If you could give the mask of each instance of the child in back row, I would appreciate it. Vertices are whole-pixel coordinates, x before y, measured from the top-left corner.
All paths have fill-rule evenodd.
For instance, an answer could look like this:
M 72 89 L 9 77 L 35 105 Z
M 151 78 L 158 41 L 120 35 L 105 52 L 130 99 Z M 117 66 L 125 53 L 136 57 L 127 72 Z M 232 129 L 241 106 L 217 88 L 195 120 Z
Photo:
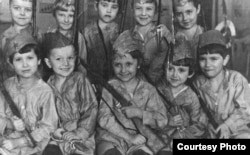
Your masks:
M 57 31 L 62 34 L 69 39 L 72 40 L 74 39 L 73 32 L 74 27 L 73 26 L 74 22 L 79 19 L 75 19 L 75 14 L 76 10 L 75 5 L 75 0 L 56 0 L 54 4 L 53 13 L 53 15 L 57 23 L 57 29 L 48 31 L 56 32 Z M 81 59 L 86 62 L 87 60 L 87 52 L 86 47 L 85 40 L 82 34 L 78 31 L 75 33 L 78 33 L 78 47 L 76 55 L 77 55 L 79 59 Z M 43 76 L 44 80 L 47 80 L 52 73 L 54 71 L 49 70 L 45 64 L 44 65 L 44 71 Z M 81 65 L 80 64 L 79 60 L 77 60 L 76 64 L 77 62 L 76 68 L 77 70 L 85 73 L 86 72 L 85 68 Z M 43 51 L 43 53 L 46 53 L 46 51 Z
M 201 11 L 201 7 L 200 0 L 174 0 L 173 8 L 176 22 L 176 36 L 180 35 L 184 35 L 191 44 L 192 50 L 192 52 L 194 56 L 195 64 L 197 60 L 197 50 L 199 39 L 199 35 L 203 33 L 203 27 L 199 26 L 197 21 L 200 13 Z
M 163 65 L 168 49 L 168 44 L 171 40 L 171 34 L 165 25 L 162 24 L 157 26 L 154 22 L 155 16 L 157 15 L 157 11 L 158 7 L 157 0 L 133 0 L 131 3 L 133 9 L 134 17 L 136 21 L 136 25 L 133 29 L 129 30 L 133 37 L 137 40 L 139 44 L 143 47 L 141 51 L 143 56 L 143 62 L 141 68 L 146 78 L 153 83 L 157 82 L 163 74 Z
M 250 138 L 250 130 L 249 126 L 250 120 L 250 89 L 248 85 L 248 80 L 239 73 L 235 71 L 226 69 L 225 67 L 229 60 L 229 54 L 226 49 L 226 43 L 225 39 L 219 31 L 215 30 L 211 30 L 201 34 L 199 44 L 199 65 L 201 69 L 202 75 L 198 76 L 194 81 L 195 85 L 206 105 L 208 109 L 211 113 L 215 120 L 219 125 L 218 129 L 214 129 L 209 123 L 208 130 L 212 138 Z M 219 132 L 221 136 L 216 137 Z
M 8 53 L 8 60 L 16 74 L 15 76 L 11 77 L 4 82 L 5 87 L 22 117 L 18 119 L 16 112 L 11 110 L 9 104 L 12 104 L 7 100 L 2 99 L 0 103 L 1 107 L 0 118 L 0 127 L 1 139 L 0 154 L 9 155 L 29 155 L 34 154 L 41 155 L 44 149 L 47 145 L 50 139 L 50 135 L 57 127 L 58 120 L 53 91 L 42 79 L 37 76 L 37 71 L 40 60 L 38 47 L 36 42 L 32 36 L 27 32 L 23 31 L 6 44 L 6 49 Z M 24 130 L 30 134 L 32 138 L 27 135 Z M 32 139 L 34 140 L 34 144 L 32 144 Z
M 112 60 L 111 58 L 113 54 L 112 50 L 113 52 L 112 46 L 114 42 L 118 36 L 118 32 L 119 30 L 118 25 L 115 21 L 121 7 L 122 0 L 96 0 L 95 7 L 96 12 L 97 11 L 98 15 L 98 19 L 94 21 L 85 27 L 83 31 L 84 36 L 86 40 L 87 50 L 87 63 L 90 68 L 93 72 L 98 73 L 106 80 L 108 81 L 113 75 L 112 64 Z M 91 83 L 97 84 L 95 83 L 99 82 L 95 78 L 90 76 Z
M 32 22 L 33 6 L 33 0 L 9 0 L 10 12 L 12 20 L 12 25 L 0 35 L 0 61 L 1 67 L 0 74 L 0 82 L 2 82 L 8 78 L 14 75 L 15 75 L 15 71 L 11 67 L 7 61 L 8 60 L 6 47 L 5 45 L 12 39 L 17 35 L 23 31 L 27 31 L 28 33 L 32 34 L 33 28 L 31 22 Z M 41 38 L 41 36 L 39 32 L 37 35 L 38 38 Z
M 84 73 L 78 72 L 74 72 L 75 64 L 77 57 L 76 52 L 71 40 L 70 40 L 59 32 L 54 33 L 49 33 L 45 35 L 44 49 L 46 49 L 46 56 L 45 61 L 49 68 L 53 69 L 54 74 L 50 76 L 47 83 L 51 86 L 54 91 L 56 98 L 56 106 L 59 117 L 59 127 L 54 135 L 58 142 L 53 144 L 59 145 L 64 155 L 82 154 L 83 155 L 94 155 L 95 149 L 95 129 L 96 119 L 98 108 L 96 98 L 89 81 Z M 76 140 L 76 141 L 80 141 L 82 147 L 80 149 L 77 147 L 72 147 L 71 143 Z

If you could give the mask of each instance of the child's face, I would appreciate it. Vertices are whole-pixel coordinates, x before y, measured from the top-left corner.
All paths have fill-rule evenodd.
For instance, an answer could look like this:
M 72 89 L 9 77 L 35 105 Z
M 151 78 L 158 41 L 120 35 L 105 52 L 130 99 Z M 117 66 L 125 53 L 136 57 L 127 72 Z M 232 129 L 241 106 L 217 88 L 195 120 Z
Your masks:
M 51 68 L 52 68 L 56 76 L 66 77 L 70 75 L 73 71 L 75 66 L 75 62 L 76 58 L 73 46 L 69 45 L 70 46 L 64 46 L 66 47 L 52 49 L 50 52 L 50 55 L 48 59 L 46 57 L 45 60 L 46 64 Z
M 10 5 L 10 10 L 11 14 L 14 24 L 18 25 L 19 26 L 25 26 L 29 25 L 30 21 L 31 23 L 32 17 L 32 2 L 31 2 L 28 0 L 12 0 L 11 4 Z
M 199 60 L 199 64 L 202 71 L 205 76 L 209 78 L 214 78 L 218 76 L 223 70 L 223 65 L 224 67 L 227 63 L 229 59 L 228 55 L 224 60 L 223 58 L 220 54 L 214 53 L 216 54 L 206 54 L 200 55 Z
M 74 13 L 73 11 L 69 9 L 70 10 L 65 11 L 59 10 L 56 11 L 55 16 L 57 23 L 59 27 L 59 29 L 66 31 L 67 31 L 71 29 L 74 21 Z
M 29 78 L 34 76 L 37 71 L 38 67 L 39 63 L 40 65 L 40 60 L 38 60 L 37 56 L 32 48 L 31 51 L 26 53 L 21 54 L 19 53 L 15 53 L 15 56 L 14 54 L 12 65 L 17 75 L 21 78 Z
M 166 67 L 165 76 L 166 80 L 170 83 L 171 86 L 175 88 L 179 88 L 179 87 L 183 86 L 189 76 L 189 67 L 185 66 L 176 66 L 170 63 L 169 66 L 170 67 Z
M 134 12 L 134 16 L 138 24 L 142 26 L 145 26 L 151 23 L 152 23 L 153 19 L 154 19 L 155 13 L 156 8 L 155 3 L 137 3 L 139 2 L 135 3 L 133 7 Z
M 109 23 L 113 21 L 116 17 L 118 13 L 119 9 L 119 6 L 116 0 L 116 3 L 107 1 L 105 0 L 100 0 L 97 5 L 97 8 L 96 8 L 98 12 L 99 16 L 100 19 L 105 23 Z
M 180 27 L 184 29 L 189 29 L 193 27 L 193 26 L 197 24 L 197 18 L 200 11 L 200 6 L 198 6 L 198 8 L 195 7 L 193 3 L 194 2 L 186 2 L 188 3 L 184 3 L 186 4 L 182 6 L 175 6 L 175 16 Z
M 130 54 L 126 54 L 122 56 L 117 54 L 116 53 L 115 59 L 113 61 L 113 67 L 116 77 L 122 81 L 123 82 L 129 82 L 135 79 L 136 77 L 137 70 L 138 64 L 138 60 L 133 58 Z

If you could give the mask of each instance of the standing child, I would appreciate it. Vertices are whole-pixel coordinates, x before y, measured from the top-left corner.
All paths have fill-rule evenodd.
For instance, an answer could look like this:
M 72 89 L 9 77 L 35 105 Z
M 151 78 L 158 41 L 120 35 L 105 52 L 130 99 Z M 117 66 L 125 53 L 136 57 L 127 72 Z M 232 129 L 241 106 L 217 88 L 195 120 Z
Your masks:
M 75 0 L 56 0 L 54 4 L 53 13 L 53 15 L 57 23 L 58 27 L 57 29 L 50 31 L 54 32 L 58 31 L 59 32 L 68 38 L 68 39 L 73 40 L 74 35 L 73 32 L 73 25 L 75 21 L 76 23 L 78 19 L 74 19 L 75 17 L 76 8 L 75 7 Z M 85 43 L 85 40 L 83 36 L 80 32 L 76 30 L 78 34 L 78 50 L 76 51 L 79 58 L 85 61 L 86 63 L 87 53 L 86 47 Z M 47 80 L 51 73 L 47 66 L 44 66 L 44 79 Z M 77 67 L 78 71 L 86 72 L 83 66 L 79 64 L 79 62 L 77 62 Z M 46 51 L 43 52 L 46 53 Z
M 177 22 L 176 33 L 177 37 L 179 35 L 184 35 L 190 41 L 195 62 L 197 61 L 197 50 L 199 38 L 199 35 L 203 33 L 203 28 L 199 25 L 197 23 L 198 16 L 201 10 L 201 6 L 199 2 L 201 0 L 174 0 L 174 8 L 173 6 L 176 22 Z
M 132 2 L 132 6 L 134 14 L 134 17 L 136 21 L 136 26 L 131 30 L 130 31 L 135 39 L 139 42 L 142 47 L 143 47 L 141 51 L 143 55 L 143 62 L 141 68 L 150 81 L 154 83 L 158 81 L 163 74 L 163 65 L 166 54 L 168 50 L 168 42 L 170 42 L 171 36 L 169 31 L 165 25 L 156 25 L 153 20 L 157 13 L 157 0 L 133 0 Z
M 7 51 L 5 50 L 6 46 L 5 48 L 6 43 L 7 43 L 17 35 L 23 31 L 26 31 L 32 34 L 33 29 L 31 24 L 33 11 L 33 0 L 10 0 L 9 2 L 10 10 L 12 21 L 12 25 L 0 35 L 0 56 L 1 72 L 0 81 L 2 82 L 8 78 L 16 74 L 15 73 L 15 72 L 11 67 L 7 61 L 8 60 L 7 55 Z
M 57 127 L 58 118 L 55 106 L 54 95 L 52 89 L 38 77 L 36 73 L 40 62 L 37 44 L 28 32 L 22 32 L 15 37 L 5 46 L 8 54 L 8 59 L 17 76 L 11 77 L 4 82 L 5 87 L 20 113 L 22 118 L 17 118 L 6 102 L 1 102 L 1 104 L 5 104 L 3 109 L 1 109 L 0 125 L 1 127 L 1 136 L 5 137 L 1 143 L 1 153 L 9 155 L 29 155 L 34 154 L 41 155 L 44 149 L 47 145 L 50 139 L 50 135 Z M 35 142 L 33 147 L 31 140 L 23 130 L 27 129 L 27 131 Z
M 166 116 L 166 111 L 164 104 L 153 86 L 139 77 L 137 74 L 139 68 L 142 60 L 142 56 L 137 44 L 128 31 L 122 33 L 114 43 L 114 49 L 115 53 L 113 59 L 113 65 L 115 76 L 116 77 L 108 82 L 116 91 L 124 96 L 127 100 L 132 102 L 133 105 L 126 107 L 119 107 L 120 103 L 105 89 L 103 90 L 102 99 L 100 103 L 98 122 L 101 128 L 98 130 L 97 141 L 97 155 L 147 155 L 152 155 L 151 148 L 146 147 L 146 138 L 140 134 L 131 119 L 132 118 L 137 118 L 141 120 L 143 124 L 155 129 L 161 129 L 167 124 L 168 120 Z
M 61 140 L 61 144 L 60 142 L 59 145 L 64 155 L 71 155 L 75 154 L 88 155 L 94 155 L 95 147 L 95 128 L 97 112 L 98 108 L 96 98 L 91 86 L 88 80 L 84 74 L 80 72 L 74 72 L 75 63 L 76 57 L 77 59 L 76 53 L 71 41 L 59 32 L 54 33 L 50 33 L 46 34 L 44 46 L 46 46 L 47 56 L 45 59 L 45 61 L 49 68 L 52 68 L 54 72 L 52 76 L 48 80 L 49 85 L 53 88 L 56 96 L 56 105 L 59 117 L 60 118 L 59 127 L 53 136 Z M 69 145 L 75 140 L 81 142 L 81 149 L 77 149 Z
M 95 9 L 97 11 L 98 15 L 98 20 L 94 21 L 88 25 L 84 28 L 84 36 L 86 40 L 87 48 L 87 63 L 90 67 L 93 72 L 98 73 L 107 81 L 113 76 L 112 63 L 111 56 L 112 58 L 113 52 L 112 45 L 118 36 L 118 25 L 115 21 L 116 18 L 121 7 L 122 0 L 96 0 Z M 90 76 L 91 83 L 95 83 L 94 84 L 98 83 L 97 79 L 94 79 L 96 78 Z
M 192 90 L 186 83 L 188 78 L 192 77 L 194 73 L 193 66 L 194 68 L 194 60 L 190 43 L 183 37 L 177 37 L 176 42 L 174 46 L 173 53 L 173 59 L 169 62 L 165 61 L 165 76 L 163 80 L 159 82 L 157 87 L 160 91 L 165 97 L 172 104 L 168 106 L 171 112 L 170 111 L 171 116 L 169 116 L 169 126 L 162 131 L 172 139 L 185 139 L 202 138 L 205 132 L 205 120 L 205 115 L 202 110 L 197 96 Z
M 200 36 L 199 49 L 199 64 L 203 75 L 198 76 L 194 82 L 201 96 L 215 120 L 219 125 L 217 129 L 214 129 L 210 124 L 208 129 L 212 137 L 220 138 L 250 138 L 250 129 L 248 126 L 250 122 L 250 89 L 247 80 L 239 73 L 235 71 L 224 68 L 229 60 L 229 55 L 227 52 L 225 39 L 219 31 L 215 30 L 211 30 L 204 33 Z M 216 136 L 220 131 L 220 136 L 216 137 Z

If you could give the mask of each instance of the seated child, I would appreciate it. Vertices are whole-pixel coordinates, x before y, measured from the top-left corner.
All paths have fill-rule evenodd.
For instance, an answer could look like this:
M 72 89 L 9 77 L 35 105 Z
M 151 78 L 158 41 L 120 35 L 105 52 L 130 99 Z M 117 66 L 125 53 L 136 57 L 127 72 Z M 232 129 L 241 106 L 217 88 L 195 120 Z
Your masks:
M 9 106 L 8 100 L 1 102 L 0 125 L 0 129 L 1 137 L 4 137 L 1 143 L 0 154 L 15 155 L 29 155 L 34 154 L 41 155 L 44 149 L 47 145 L 50 139 L 50 133 L 54 132 L 57 127 L 58 118 L 52 89 L 41 79 L 36 74 L 38 67 L 40 63 L 39 52 L 37 44 L 32 36 L 27 32 L 22 32 L 15 37 L 6 45 L 6 49 L 8 57 L 8 61 L 15 71 L 16 75 L 7 79 L 4 83 L 5 87 L 21 115 L 19 119 Z M 25 128 L 32 138 L 31 138 L 24 132 Z M 32 140 L 34 140 L 34 144 L 32 144 Z
M 23 31 L 25 31 L 31 34 L 32 34 L 34 30 L 31 23 L 32 22 L 33 6 L 33 0 L 9 0 L 10 16 L 11 14 L 12 23 L 10 27 L 3 32 L 0 36 L 0 64 L 1 70 L 0 81 L 3 82 L 8 78 L 15 75 L 15 71 L 13 69 L 9 64 L 7 61 L 8 60 L 7 53 L 5 45 L 12 39 L 17 35 Z M 34 34 L 38 37 L 37 38 L 41 39 L 41 33 L 37 33 L 37 30 Z
M 152 83 L 156 83 L 160 79 L 163 74 L 163 65 L 168 49 L 168 44 L 171 40 L 171 34 L 165 25 L 161 24 L 162 25 L 157 25 L 154 21 L 154 17 L 156 16 L 158 7 L 157 0 L 133 0 L 131 2 L 133 11 L 133 15 L 135 19 L 136 23 L 135 27 L 129 30 L 132 35 L 138 42 L 142 48 L 141 52 L 143 56 L 143 61 L 141 66 L 141 70 L 142 70 L 147 80 Z
M 215 30 L 211 30 L 204 33 L 200 36 L 199 49 L 198 48 L 199 58 L 199 63 L 202 73 L 202 74 L 195 79 L 194 83 L 199 92 L 207 107 L 214 117 L 214 118 L 219 125 L 215 130 L 209 123 L 209 129 L 210 135 L 214 138 L 250 138 L 250 129 L 248 126 L 250 122 L 250 89 L 248 86 L 248 82 L 244 76 L 239 73 L 235 71 L 226 69 L 225 67 L 230 58 L 227 52 L 225 39 L 219 31 Z M 220 133 L 219 137 L 215 136 Z
M 187 84 L 187 79 L 192 77 L 194 73 L 194 57 L 192 53 L 192 49 L 190 43 L 185 38 L 180 36 L 176 38 L 176 43 L 173 50 L 173 56 L 170 60 L 165 62 L 165 77 L 158 83 L 157 87 L 160 92 L 164 95 L 166 100 L 172 104 L 167 106 L 170 112 L 168 127 L 164 129 L 163 133 L 167 134 L 170 139 L 187 139 L 202 138 L 205 132 L 205 126 L 206 122 L 204 122 L 206 119 L 205 115 L 201 107 L 197 96 Z
M 140 67 L 142 60 L 142 56 L 139 47 L 128 31 L 122 33 L 114 43 L 114 49 L 115 53 L 113 59 L 113 67 L 115 75 L 115 78 L 110 80 L 109 83 L 118 93 L 122 94 L 127 101 L 131 101 L 133 105 L 126 107 L 119 107 L 120 103 L 112 96 L 112 94 L 105 89 L 103 90 L 102 99 L 100 103 L 98 122 L 101 128 L 98 128 L 97 135 L 97 155 L 110 155 L 114 154 L 119 155 L 125 154 L 132 155 L 138 154 L 143 155 L 151 155 L 152 153 L 151 149 L 145 145 L 147 142 L 146 138 L 142 135 L 140 133 L 130 118 L 137 118 L 141 120 L 143 124 L 155 129 L 160 129 L 166 126 L 168 122 L 166 115 L 166 110 L 164 105 L 155 88 L 147 82 L 142 79 L 138 76 L 138 70 Z
M 59 32 L 54 33 L 50 33 L 46 34 L 45 39 L 45 43 L 47 54 L 45 61 L 49 68 L 52 68 L 54 72 L 52 76 L 48 79 L 48 83 L 53 89 L 55 93 L 56 97 L 56 105 L 59 117 L 59 127 L 55 133 L 54 132 L 54 137 L 60 140 L 58 144 L 60 147 L 64 155 L 72 155 L 72 153 L 84 155 L 94 155 L 95 147 L 95 138 L 94 140 L 95 132 L 96 117 L 97 115 L 98 107 L 96 99 L 90 83 L 86 77 L 86 75 L 80 72 L 74 72 L 75 62 L 77 58 L 74 47 L 71 41 Z M 81 142 L 81 148 L 73 147 L 70 144 L 75 140 Z

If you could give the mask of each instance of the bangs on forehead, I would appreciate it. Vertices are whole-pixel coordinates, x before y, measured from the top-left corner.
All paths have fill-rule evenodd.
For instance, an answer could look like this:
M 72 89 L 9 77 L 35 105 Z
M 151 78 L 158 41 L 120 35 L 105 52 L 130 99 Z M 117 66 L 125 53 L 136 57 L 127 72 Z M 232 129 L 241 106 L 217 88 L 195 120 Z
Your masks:
M 140 4 L 149 3 L 156 3 L 158 1 L 156 0 L 134 0 L 134 3 L 142 3 Z
M 119 0 L 100 0 L 98 1 L 103 1 L 115 3 L 118 3 Z
M 29 2 L 33 3 L 33 0 L 20 0 L 18 1 Z M 9 3 L 12 3 L 14 0 L 9 0 Z M 17 2 L 18 0 L 16 0 Z
M 75 6 L 71 4 L 63 2 L 58 2 L 60 3 L 56 3 L 54 7 L 54 11 L 58 10 L 63 11 L 73 11 L 74 13 L 75 9 Z

